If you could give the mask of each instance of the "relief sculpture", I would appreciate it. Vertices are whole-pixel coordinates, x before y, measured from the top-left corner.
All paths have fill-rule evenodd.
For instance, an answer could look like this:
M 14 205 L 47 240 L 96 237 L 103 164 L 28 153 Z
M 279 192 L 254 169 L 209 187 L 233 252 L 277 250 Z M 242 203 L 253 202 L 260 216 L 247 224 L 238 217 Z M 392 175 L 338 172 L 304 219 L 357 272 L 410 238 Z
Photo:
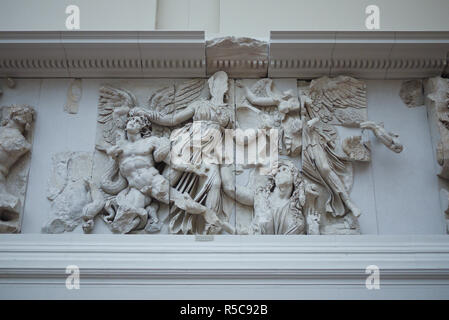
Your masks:
M 350 196 L 353 181 L 353 165 L 355 161 L 367 162 L 371 160 L 371 147 L 366 138 L 369 132 L 393 152 L 401 152 L 403 147 L 396 134 L 386 131 L 382 126 L 367 119 L 366 87 L 364 82 L 350 77 L 321 78 L 308 82 L 291 79 L 230 79 L 224 71 L 217 71 L 209 79 L 175 80 L 153 80 L 136 84 L 130 81 L 104 85 L 100 89 L 95 150 L 86 167 L 93 172 L 89 176 L 77 175 L 69 185 L 63 183 L 62 191 L 49 195 L 54 207 L 67 210 L 67 217 L 56 212 L 43 232 L 58 232 L 71 231 L 80 223 L 85 233 L 95 232 L 97 220 L 102 220 L 112 233 L 225 234 L 258 235 L 268 234 L 285 235 L 360 234 L 358 218 L 363 213 Z M 83 194 L 84 205 L 71 206 L 66 203 L 75 189 Z M 358 130 L 359 134 L 340 141 L 338 127 L 347 127 Z M 71 175 L 64 166 L 64 181 Z M 61 164 L 69 163 L 64 154 Z
M 23 209 L 27 183 L 29 166 L 29 154 L 31 150 L 32 132 L 32 127 L 35 115 L 34 109 L 26 105 L 16 105 L 8 107 L 2 107 L 0 111 L 2 120 L 0 128 L 0 233 L 15 233 L 20 232 L 21 224 L 21 217 Z
M 446 223 L 446 230 L 449 234 L 449 80 L 441 77 L 435 77 L 425 81 L 425 103 L 427 107 L 429 123 L 431 128 L 431 132 L 436 146 L 436 158 L 438 167 L 437 172 L 438 176 L 440 177 L 439 186 L 444 198 L 442 206 L 445 207 L 444 215 Z
M 167 205 L 173 204 L 170 221 L 171 230 L 176 227 L 176 220 L 179 215 L 188 222 L 182 222 L 181 231 L 185 233 L 194 231 L 201 224 L 194 221 L 200 214 L 203 228 L 199 233 L 206 232 L 208 228 L 221 228 L 222 224 L 218 217 L 220 213 L 217 185 L 217 170 L 213 167 L 204 168 L 201 174 L 197 174 L 203 164 L 194 158 L 199 155 L 193 150 L 191 162 L 179 164 L 171 160 L 170 138 L 153 134 L 153 123 L 163 126 L 170 127 L 179 125 L 193 117 L 194 123 L 189 123 L 179 129 L 189 136 L 196 129 L 195 121 L 204 122 L 205 135 L 209 134 L 206 126 L 219 126 L 222 119 L 226 126 L 230 119 L 222 109 L 225 105 L 222 99 L 227 90 L 227 75 L 226 78 L 211 78 L 209 85 L 212 95 L 212 100 L 199 100 L 192 102 L 192 96 L 178 87 L 176 93 L 166 90 L 150 98 L 151 109 L 138 106 L 135 96 L 130 91 L 103 87 L 100 99 L 100 122 L 104 124 L 107 133 L 104 145 L 97 144 L 96 149 L 110 157 L 109 165 L 98 187 L 94 183 L 88 183 L 94 202 L 85 207 L 83 228 L 85 232 L 90 232 L 93 228 L 95 216 L 100 212 L 112 231 L 118 233 L 126 233 L 137 231 L 155 232 L 160 230 L 160 223 L 157 213 L 160 204 Z M 190 190 L 186 190 L 185 185 L 190 186 L 195 183 L 200 184 L 199 194 L 191 196 Z M 184 104 L 170 103 L 170 99 L 181 99 L 183 94 L 188 96 Z M 183 148 L 190 148 L 190 143 L 180 139 L 181 153 Z M 98 188 L 104 192 L 103 201 L 101 197 Z M 183 178 L 182 184 L 175 182 Z M 183 86 L 193 86 L 190 82 Z M 177 137 L 184 137 L 178 132 Z M 185 181 L 196 179 L 199 181 Z M 205 201 L 198 201 L 199 197 Z M 183 227 L 189 229 L 184 232 Z

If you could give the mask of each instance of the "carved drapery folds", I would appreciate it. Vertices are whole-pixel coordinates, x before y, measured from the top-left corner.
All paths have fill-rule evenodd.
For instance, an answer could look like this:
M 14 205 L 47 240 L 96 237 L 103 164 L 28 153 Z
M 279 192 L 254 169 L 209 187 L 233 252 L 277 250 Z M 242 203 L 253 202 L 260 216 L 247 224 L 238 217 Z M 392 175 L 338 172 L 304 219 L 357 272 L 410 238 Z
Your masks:
M 43 231 L 53 233 L 71 231 L 80 226 L 86 233 L 96 232 L 97 220 L 103 220 L 112 233 L 227 234 L 274 234 L 278 235 L 309 234 L 360 234 L 358 218 L 362 212 L 350 196 L 353 179 L 353 161 L 370 161 L 371 150 L 367 138 L 369 131 L 392 151 L 399 152 L 403 149 L 396 134 L 387 132 L 382 125 L 367 120 L 366 86 L 363 81 L 344 76 L 333 78 L 324 77 L 308 82 L 291 79 L 229 79 L 225 72 L 219 70 L 208 79 L 176 80 L 150 80 L 146 82 L 118 81 L 100 87 L 97 126 L 96 147 L 93 155 L 76 152 L 54 156 L 54 174 L 48 196 L 52 202 L 53 214 Z M 339 130 L 343 126 L 358 130 L 359 134 L 340 141 Z
M 11 106 L 6 106 L 1 108 L 0 145 L 0 233 L 15 233 L 20 232 L 22 216 L 28 176 L 32 138 L 32 131 L 35 113 L 32 107 L 25 105 L 15 105 Z

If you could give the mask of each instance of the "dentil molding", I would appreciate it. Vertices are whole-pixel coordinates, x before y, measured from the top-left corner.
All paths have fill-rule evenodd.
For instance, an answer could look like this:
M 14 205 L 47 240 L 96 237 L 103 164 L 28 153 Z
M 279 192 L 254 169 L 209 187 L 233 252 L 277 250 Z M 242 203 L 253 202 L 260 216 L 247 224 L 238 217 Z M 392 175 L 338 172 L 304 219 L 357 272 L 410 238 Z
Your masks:
M 398 79 L 430 77 L 441 74 L 447 63 L 447 55 L 449 51 L 449 32 L 320 32 L 271 31 L 270 40 L 270 60 L 268 72 L 269 77 L 293 77 L 306 79 L 322 76 L 336 76 L 342 74 L 367 79 Z
M 205 77 L 205 51 L 204 32 L 183 31 L 113 32 L 79 31 L 81 32 L 0 32 L 0 74 L 16 77 L 99 77 L 140 78 L 155 77 Z
M 441 75 L 447 63 L 447 54 L 449 50 L 449 32 L 370 32 L 272 31 L 268 42 L 245 38 L 225 37 L 206 41 L 204 31 L 155 31 L 135 32 L 93 31 L 37 32 L 0 32 L 0 76 L 23 77 L 117 77 L 122 78 L 205 77 L 219 70 L 227 71 L 231 77 L 286 77 L 308 79 L 323 76 L 347 75 L 368 79 L 397 79 L 430 77 Z

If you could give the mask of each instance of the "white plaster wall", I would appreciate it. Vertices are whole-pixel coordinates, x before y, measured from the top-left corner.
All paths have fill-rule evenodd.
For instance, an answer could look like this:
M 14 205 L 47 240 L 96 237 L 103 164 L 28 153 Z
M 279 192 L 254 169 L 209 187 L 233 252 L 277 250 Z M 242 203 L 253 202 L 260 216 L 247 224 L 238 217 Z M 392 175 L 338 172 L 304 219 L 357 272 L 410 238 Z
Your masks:
M 431 142 L 430 131 L 427 120 L 427 113 L 425 107 L 408 108 L 402 101 L 399 96 L 401 81 L 373 81 L 367 81 L 368 116 L 371 120 L 384 122 L 385 128 L 398 133 L 404 146 L 404 150 L 399 154 L 394 154 L 383 145 L 372 138 L 372 171 L 374 183 L 374 192 L 377 215 L 379 234 L 424 234 L 428 233 L 445 234 L 445 224 L 439 200 L 438 179 L 435 173 L 434 152 Z
M 41 0 L 37 1 L 23 0 L 2 0 L 0 4 L 0 31 L 28 31 L 32 30 L 49 31 L 62 31 L 66 30 L 65 22 L 68 15 L 65 12 L 67 6 L 72 5 L 77 5 L 80 10 L 80 30 L 84 31 L 88 31 L 92 30 L 97 31 L 143 31 L 154 30 L 156 22 L 157 0 L 133 0 L 129 1 L 113 0 Z
M 383 121 L 387 130 L 393 130 L 399 134 L 404 145 L 404 151 L 397 155 L 375 140 L 374 136 L 370 133 L 372 148 L 372 162 L 368 164 L 355 164 L 354 169 L 354 183 L 351 196 L 354 201 L 362 210 L 360 221 L 362 234 L 445 234 L 445 225 L 439 198 L 438 180 L 435 170 L 434 157 L 425 107 L 409 108 L 404 105 L 399 96 L 401 81 L 367 81 L 368 99 L 368 118 L 375 121 Z M 48 220 L 50 204 L 46 197 L 47 182 L 51 171 L 51 158 L 54 153 L 66 151 L 85 151 L 90 152 L 94 151 L 99 86 L 105 79 L 82 79 L 83 91 L 78 113 L 73 115 L 63 111 L 70 79 L 18 79 L 16 89 L 4 88 L 4 95 L 0 99 L 0 104 L 24 103 L 34 106 L 37 112 L 29 178 L 23 223 L 23 233 L 40 233 L 42 225 Z M 357 129 L 340 128 L 339 129 L 341 138 L 358 133 Z M 95 233 L 110 233 L 100 221 L 96 226 Z M 74 231 L 81 234 L 81 227 Z
M 365 22 L 366 17 L 365 8 L 369 5 L 374 4 L 380 7 L 380 28 L 385 31 L 449 31 L 449 1 L 445 0 L 375 0 L 342 0 L 338 1 L 320 0 L 310 1 L 304 0 L 136 0 L 121 1 L 117 0 L 42 0 L 38 1 L 20 0 L 2 0 L 0 14 L 0 30 L 66 30 L 65 25 L 66 16 L 65 9 L 70 4 L 79 5 L 81 13 L 81 30 L 132 30 L 136 31 L 157 29 L 164 30 L 205 30 L 208 37 L 229 35 L 268 38 L 270 30 L 335 30 L 366 31 Z
M 315 31 L 368 31 L 365 26 L 366 15 L 365 9 L 368 5 L 375 4 L 380 8 L 380 31 L 449 31 L 449 1 L 445 0 L 392 0 L 341 0 L 337 1 L 319 0 L 310 1 L 306 0 L 228 0 L 220 2 L 220 33 L 224 35 L 230 35 L 268 38 L 271 30 L 284 31 L 288 30 Z
M 220 23 L 220 0 L 158 0 L 156 29 L 161 30 L 204 30 L 212 34 L 219 33 Z

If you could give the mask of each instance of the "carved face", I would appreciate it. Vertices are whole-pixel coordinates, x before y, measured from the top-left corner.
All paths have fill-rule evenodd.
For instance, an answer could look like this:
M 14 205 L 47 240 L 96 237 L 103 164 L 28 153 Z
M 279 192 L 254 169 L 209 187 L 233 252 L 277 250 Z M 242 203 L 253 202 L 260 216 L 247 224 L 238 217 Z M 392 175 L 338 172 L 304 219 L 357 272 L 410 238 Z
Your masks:
M 281 165 L 278 169 L 278 171 L 275 176 L 275 183 L 278 188 L 282 190 L 293 185 L 293 177 L 291 171 L 289 167 L 285 165 Z
M 130 117 L 128 121 L 126 127 L 126 131 L 131 134 L 136 134 L 141 132 L 141 131 L 145 126 L 144 120 L 140 117 Z

